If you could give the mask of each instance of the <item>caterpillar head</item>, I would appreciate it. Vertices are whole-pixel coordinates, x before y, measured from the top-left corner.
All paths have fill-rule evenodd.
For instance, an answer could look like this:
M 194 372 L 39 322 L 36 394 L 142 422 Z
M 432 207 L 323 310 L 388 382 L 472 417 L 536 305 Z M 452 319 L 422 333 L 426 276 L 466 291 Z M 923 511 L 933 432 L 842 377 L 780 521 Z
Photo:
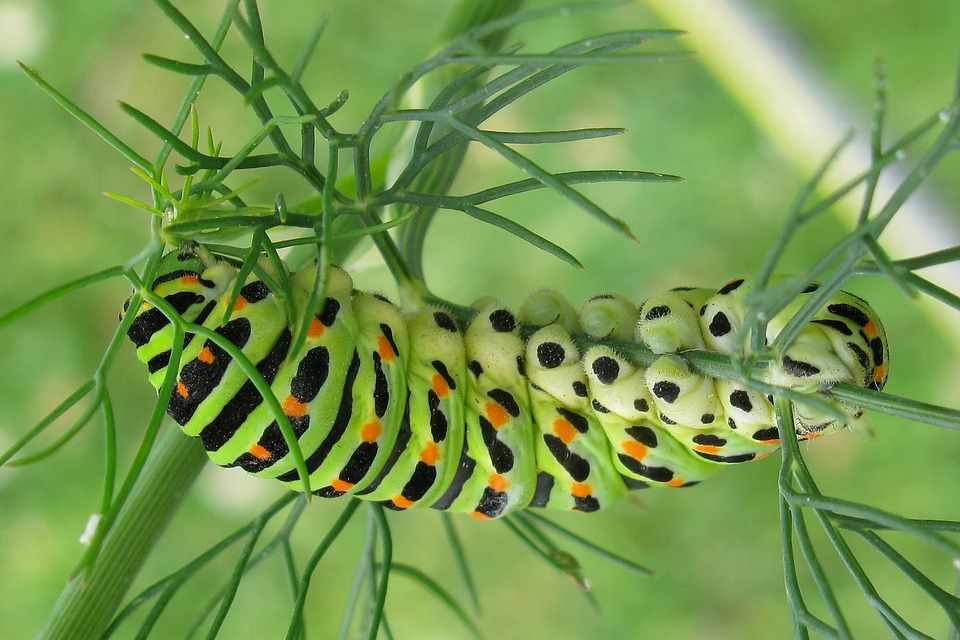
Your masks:
M 885 331 L 877 314 L 865 300 L 846 292 L 839 292 L 817 313 L 785 355 L 781 364 L 788 386 L 801 387 L 813 383 L 817 385 L 845 382 L 878 391 L 882 390 L 889 376 L 889 347 Z M 797 406 L 796 413 L 797 428 L 802 434 L 817 434 L 840 429 L 860 419 L 863 410 L 856 406 L 840 403 L 839 407 L 850 417 L 848 423 L 840 424 L 828 416 L 810 407 Z
M 193 291 L 207 298 L 215 298 L 222 292 L 235 275 L 236 269 L 226 262 L 215 259 L 200 248 L 189 247 L 181 250 L 168 252 L 162 258 L 150 288 L 164 297 L 180 291 Z M 119 316 L 121 320 L 129 306 L 130 296 L 124 302 Z M 149 303 L 144 302 L 144 307 L 150 307 Z
M 180 251 L 171 251 L 163 256 L 157 270 L 156 275 L 151 287 L 153 289 L 163 282 L 172 280 L 177 277 L 177 272 L 187 272 L 202 273 L 206 267 L 199 257 L 192 250 L 187 249 Z M 130 296 L 124 300 L 119 316 L 121 320 L 129 306 Z
M 827 305 L 826 311 L 833 316 L 847 319 L 857 336 L 867 346 L 856 349 L 857 342 L 849 340 L 845 342 L 846 351 L 844 353 L 852 368 L 858 374 L 865 388 L 881 391 L 885 385 L 889 375 L 889 345 L 884 328 L 877 314 L 865 300 L 846 292 L 842 292 Z

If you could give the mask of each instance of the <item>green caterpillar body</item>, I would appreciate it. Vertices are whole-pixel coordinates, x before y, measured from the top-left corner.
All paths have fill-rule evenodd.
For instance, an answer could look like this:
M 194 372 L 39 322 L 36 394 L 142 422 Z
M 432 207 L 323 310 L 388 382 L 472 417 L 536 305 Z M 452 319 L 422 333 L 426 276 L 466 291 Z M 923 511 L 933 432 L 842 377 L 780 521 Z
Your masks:
M 492 298 L 477 301 L 473 318 L 465 327 L 440 306 L 403 311 L 381 296 L 354 291 L 349 275 L 332 268 L 325 296 L 299 353 L 289 353 L 293 340 L 285 308 L 264 283 L 251 276 L 245 281 L 228 320 L 223 323 L 237 271 L 231 264 L 206 258 L 201 251 L 166 255 L 152 288 L 188 321 L 211 328 L 237 346 L 270 384 L 297 436 L 317 496 L 353 495 L 397 509 L 424 507 L 468 513 L 484 520 L 528 507 L 594 512 L 633 489 L 650 486 L 683 487 L 696 484 L 727 464 L 765 458 L 780 442 L 770 398 L 732 381 L 709 378 L 691 371 L 676 353 L 695 348 L 734 354 L 749 285 L 738 279 L 717 290 L 680 288 L 649 298 L 639 308 L 620 295 L 600 295 L 589 300 L 578 313 L 554 291 L 536 292 L 515 315 Z M 187 334 L 176 386 L 166 410 L 188 435 L 200 438 L 213 462 L 282 481 L 295 491 L 301 487 L 293 458 L 268 406 L 229 353 L 212 342 Z M 780 364 L 766 370 L 769 383 L 800 390 L 842 381 L 880 389 L 887 379 L 889 353 L 882 326 L 865 300 L 839 292 L 803 330 Z M 155 388 L 161 387 L 169 361 L 174 328 L 159 310 L 144 302 L 128 332 Z M 795 430 L 805 440 L 846 425 L 797 405 Z M 629 361 L 603 341 L 640 341 L 660 356 L 645 370 Z M 290 274 L 295 306 L 302 309 L 315 285 L 315 266 Z M 772 341 L 796 307 L 791 307 L 768 323 L 767 338 Z M 858 408 L 837 404 L 851 422 L 861 416 Z

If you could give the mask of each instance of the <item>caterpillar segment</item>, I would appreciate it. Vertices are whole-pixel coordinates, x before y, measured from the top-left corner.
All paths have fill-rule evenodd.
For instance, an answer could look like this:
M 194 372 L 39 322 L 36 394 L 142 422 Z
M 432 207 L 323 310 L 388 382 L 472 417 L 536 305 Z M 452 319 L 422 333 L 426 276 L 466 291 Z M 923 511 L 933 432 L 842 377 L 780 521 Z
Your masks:
M 500 517 L 518 508 L 526 507 L 534 494 L 537 463 L 533 443 L 533 426 L 524 359 L 524 343 L 515 314 L 492 299 L 480 299 L 473 305 L 477 313 L 465 331 L 464 339 L 468 371 L 466 390 L 466 433 L 459 473 L 450 492 L 437 504 L 437 508 L 468 512 L 480 520 Z
M 339 394 L 317 402 L 317 410 L 324 412 L 312 419 L 300 442 L 315 493 L 323 497 L 336 497 L 360 492 L 371 483 L 388 460 L 401 428 L 406 408 L 406 357 L 408 342 L 405 323 L 399 311 L 393 304 L 378 296 L 354 292 L 349 277 L 339 269 L 332 269 L 333 274 L 343 282 L 335 304 L 337 313 L 329 330 L 341 325 L 340 332 L 328 331 L 322 319 L 323 335 L 330 343 L 341 342 L 350 347 L 341 351 L 340 369 L 344 371 L 344 380 Z M 290 419 L 312 411 L 289 398 L 284 403 L 284 411 Z M 300 486 L 300 475 L 290 462 L 291 469 L 276 477 L 294 489 Z M 331 302 L 328 296 L 324 308 Z
M 542 472 L 548 474 L 553 481 L 543 479 L 544 484 L 552 484 L 548 493 L 542 489 L 537 506 L 558 510 L 595 511 L 621 497 L 628 490 L 619 472 L 610 464 L 611 452 L 610 443 L 600 425 L 590 399 L 585 371 L 578 350 L 566 329 L 558 324 L 551 324 L 536 331 L 527 342 L 527 368 L 534 418 L 538 427 L 537 456 Z
M 398 309 L 389 302 L 369 294 L 356 293 L 351 300 L 359 329 L 355 341 L 358 364 L 352 386 L 352 409 L 348 420 L 344 420 L 345 413 L 338 413 L 341 425 L 345 424 L 342 433 L 331 431 L 326 434 L 320 447 L 307 458 L 307 468 L 311 475 L 311 486 L 319 487 L 315 494 L 325 497 L 337 497 L 349 493 L 357 493 L 369 484 L 386 462 L 398 435 L 406 404 L 406 356 L 408 344 L 405 325 Z M 294 471 L 283 479 L 296 485 L 300 476 Z
M 291 356 L 274 381 L 272 387 L 273 394 L 278 399 L 305 456 L 314 453 L 313 457 L 306 460 L 308 470 L 313 471 L 319 466 L 337 436 L 329 437 L 331 433 L 342 435 L 352 414 L 355 381 L 359 372 L 360 358 L 356 342 L 358 327 L 351 303 L 352 282 L 343 271 L 333 270 L 328 281 L 327 296 L 317 314 L 311 319 L 301 352 Z M 298 478 L 293 457 L 271 410 L 254 390 L 256 406 L 249 413 L 234 418 L 236 433 L 227 445 L 209 452 L 213 461 L 224 466 L 238 466 L 261 477 L 278 478 L 285 482 L 295 482 Z M 293 278 L 297 304 L 304 304 L 307 298 L 306 287 L 313 284 L 302 271 Z
M 693 455 L 658 418 L 652 394 L 647 386 L 645 370 L 636 367 L 608 346 L 598 344 L 584 354 L 584 363 L 593 410 L 613 449 L 612 461 L 617 470 L 635 486 L 640 483 L 678 488 L 698 484 L 721 467 Z M 715 416 L 703 415 L 701 419 L 716 420 Z
M 734 380 L 713 379 L 691 371 L 681 353 L 695 348 L 736 355 L 751 283 L 737 279 L 716 290 L 682 287 L 651 297 L 638 306 L 621 295 L 594 295 L 578 311 L 557 292 L 544 289 L 527 298 L 517 315 L 492 298 L 477 300 L 465 325 L 440 306 L 402 310 L 381 296 L 357 292 L 347 272 L 331 267 L 322 301 L 298 353 L 290 353 L 296 340 L 286 314 L 287 306 L 257 276 L 248 276 L 228 314 L 227 306 L 237 273 L 233 265 L 212 259 L 201 248 L 165 256 L 151 288 L 186 320 L 214 330 L 240 350 L 266 380 L 294 431 L 316 494 L 328 498 L 351 494 L 399 510 L 429 508 L 467 513 L 486 521 L 528 507 L 593 512 L 637 488 L 690 486 L 707 479 L 724 466 L 765 458 L 780 444 L 771 398 Z M 186 434 L 199 438 L 214 463 L 282 481 L 297 491 L 302 485 L 289 448 L 270 407 L 226 348 L 187 332 L 176 385 L 166 410 Z M 881 390 L 889 373 L 889 351 L 882 325 L 866 301 L 841 291 L 829 298 L 778 362 L 765 369 L 765 382 L 804 392 L 841 381 Z M 160 310 L 143 302 L 128 333 L 155 389 L 160 389 L 169 361 L 174 328 Z M 834 404 L 848 419 L 840 421 L 800 402 L 795 408 L 795 430 L 801 439 L 811 439 L 855 423 L 863 411 L 838 401 Z M 294 308 L 303 309 L 317 285 L 315 264 L 289 275 Z M 817 290 L 812 285 L 787 309 L 768 322 L 766 340 L 771 344 L 796 310 Z M 622 342 L 641 342 L 657 355 L 649 366 L 638 366 L 613 347 Z
M 365 499 L 380 501 L 387 507 L 397 510 L 409 509 L 419 503 L 430 505 L 437 501 L 445 489 L 451 485 L 458 468 L 465 435 L 464 399 L 466 392 L 466 364 L 463 337 L 453 317 L 444 310 L 432 307 L 407 316 L 407 326 L 410 338 L 407 362 L 408 397 L 406 403 L 407 411 L 390 457 L 380 473 L 378 480 L 361 493 Z M 412 429 L 410 424 L 430 427 Z

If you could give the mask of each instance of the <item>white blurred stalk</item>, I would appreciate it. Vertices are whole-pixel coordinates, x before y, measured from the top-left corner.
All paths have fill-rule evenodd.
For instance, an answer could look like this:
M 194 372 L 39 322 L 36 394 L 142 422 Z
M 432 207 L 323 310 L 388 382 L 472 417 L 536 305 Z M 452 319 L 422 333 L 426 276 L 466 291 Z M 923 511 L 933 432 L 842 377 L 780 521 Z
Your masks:
M 723 85 L 784 155 L 792 159 L 805 175 L 812 175 L 829 150 L 861 119 L 853 116 L 840 99 L 831 93 L 825 80 L 797 49 L 791 47 L 789 37 L 775 26 L 760 19 L 741 0 L 638 0 L 672 26 L 689 32 L 688 41 L 702 63 Z M 922 254 L 960 243 L 960 233 L 949 210 L 929 189 L 922 189 L 905 204 L 883 236 L 884 245 L 895 259 Z M 834 189 L 868 167 L 870 159 L 868 126 L 860 126 L 857 138 L 840 157 L 823 182 L 824 189 Z M 920 307 L 937 327 L 956 344 L 960 344 L 960 328 L 952 313 L 944 313 L 945 306 L 925 296 L 919 296 Z M 955 291 L 960 287 L 960 264 L 955 263 L 924 270 L 923 275 L 944 288 Z M 903 166 L 892 166 L 886 170 L 878 185 L 875 202 L 883 203 L 906 174 Z M 835 208 L 852 228 L 859 212 L 859 197 L 848 197 Z M 887 142 L 896 134 L 887 134 Z

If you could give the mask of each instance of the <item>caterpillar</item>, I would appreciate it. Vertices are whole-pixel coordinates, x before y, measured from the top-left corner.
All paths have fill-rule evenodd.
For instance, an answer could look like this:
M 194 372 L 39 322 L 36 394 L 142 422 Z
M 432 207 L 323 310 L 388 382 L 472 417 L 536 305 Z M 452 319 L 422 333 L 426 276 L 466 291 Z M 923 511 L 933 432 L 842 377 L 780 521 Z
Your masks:
M 167 253 L 150 288 L 189 322 L 211 328 L 242 351 L 271 387 L 297 437 L 316 495 L 332 498 L 350 494 L 398 510 L 421 507 L 467 513 L 486 521 L 526 507 L 595 512 L 636 488 L 693 486 L 727 465 L 765 458 L 780 444 L 771 398 L 734 381 L 698 375 L 676 354 L 692 349 L 736 353 L 751 283 L 737 278 L 717 290 L 681 287 L 652 296 L 637 306 L 621 295 L 595 295 L 578 311 L 549 289 L 532 294 L 516 313 L 489 297 L 475 302 L 471 321 L 462 322 L 440 305 L 403 310 L 381 295 L 356 291 L 347 272 L 331 266 L 323 299 L 297 354 L 285 307 L 263 281 L 248 275 L 224 323 L 238 269 L 198 248 Z M 263 398 L 226 349 L 188 333 L 167 412 L 187 435 L 199 438 L 213 463 L 284 482 L 291 490 L 301 489 L 300 477 L 279 427 Z M 866 301 L 840 291 L 806 325 L 781 360 L 766 371 L 768 383 L 807 391 L 825 383 L 848 382 L 880 390 L 889 375 L 889 350 L 882 324 Z M 127 333 L 157 390 L 169 365 L 174 328 L 161 310 L 144 301 Z M 794 408 L 797 437 L 807 440 L 840 429 L 860 418 L 861 409 L 837 402 L 845 423 L 800 403 Z M 288 275 L 296 308 L 303 308 L 317 282 L 315 265 Z M 612 347 L 613 341 L 644 343 L 657 357 L 647 368 L 637 366 Z M 811 285 L 797 301 L 767 324 L 767 340 L 772 340 L 816 285 Z

